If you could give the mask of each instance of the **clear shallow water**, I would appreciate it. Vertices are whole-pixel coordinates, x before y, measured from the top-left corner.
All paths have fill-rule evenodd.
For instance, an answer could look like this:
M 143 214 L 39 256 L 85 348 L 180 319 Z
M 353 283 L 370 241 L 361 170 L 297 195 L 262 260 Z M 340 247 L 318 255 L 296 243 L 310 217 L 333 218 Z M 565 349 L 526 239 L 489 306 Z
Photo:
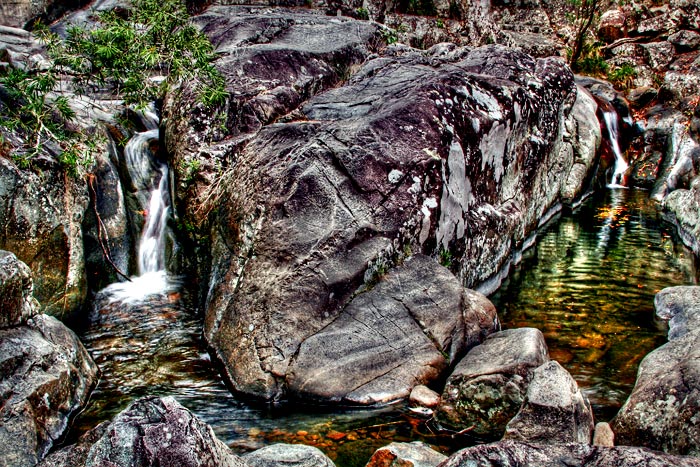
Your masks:
M 552 356 L 566 366 L 591 399 L 599 420 L 609 419 L 627 396 L 633 384 L 638 363 L 645 354 L 665 341 L 665 326 L 653 318 L 653 295 L 663 287 L 694 282 L 693 256 L 674 244 L 669 230 L 659 221 L 654 203 L 646 199 L 646 193 L 611 189 L 603 200 L 590 200 L 573 214 L 560 217 L 539 233 L 538 245 L 528 250 L 508 281 L 491 298 L 497 305 L 505 327 L 536 326 L 544 332 Z M 404 405 L 375 410 L 331 410 L 312 406 L 276 407 L 239 400 L 229 393 L 211 362 L 201 335 L 202 320 L 185 308 L 180 292 L 171 289 L 143 300 L 125 304 L 102 302 L 80 335 L 102 371 L 102 377 L 87 408 L 76 421 L 69 442 L 98 423 L 113 417 L 135 399 L 148 394 L 171 395 L 214 428 L 216 435 L 240 454 L 275 442 L 301 443 L 318 446 L 342 467 L 364 466 L 374 450 L 393 441 L 422 440 L 447 453 L 477 442 L 473 438 L 436 433 L 433 425 L 409 411 Z
M 531 326 L 539 328 L 544 333 L 551 356 L 566 367 L 592 402 L 597 421 L 605 421 L 613 417 L 630 393 L 635 381 L 638 364 L 646 354 L 666 341 L 666 325 L 654 317 L 653 296 L 664 287 L 696 283 L 693 254 L 674 242 L 671 228 L 660 220 L 655 202 L 649 200 L 647 192 L 622 189 L 611 189 L 597 199 L 590 199 L 572 214 L 564 215 L 539 233 L 536 246 L 525 253 L 523 259 L 500 289 L 490 297 L 498 309 L 504 328 Z

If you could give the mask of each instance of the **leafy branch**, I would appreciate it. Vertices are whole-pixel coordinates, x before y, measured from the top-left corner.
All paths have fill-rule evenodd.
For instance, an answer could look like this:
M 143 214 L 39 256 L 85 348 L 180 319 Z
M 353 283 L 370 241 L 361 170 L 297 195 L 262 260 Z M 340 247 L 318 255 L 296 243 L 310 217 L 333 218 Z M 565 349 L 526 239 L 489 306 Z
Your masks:
M 33 158 L 50 142 L 60 146 L 59 161 L 72 172 L 77 174 L 80 167 L 89 164 L 91 151 L 96 147 L 91 138 L 70 129 L 70 123 L 75 117 L 67 94 L 61 85 L 65 77 L 75 95 L 109 93 L 123 100 L 125 104 L 142 108 L 152 101 L 162 98 L 171 86 L 182 81 L 192 83 L 200 101 L 208 108 L 223 103 L 227 97 L 224 80 L 212 64 L 215 58 L 213 47 L 206 36 L 190 23 L 184 2 L 180 0 L 131 0 L 132 8 L 125 16 L 111 10 L 97 14 L 97 23 L 90 27 L 73 25 L 67 29 L 65 38 L 60 37 L 45 27 L 38 26 L 35 32 L 46 47 L 51 63 L 48 67 L 28 70 L 10 69 L 0 76 L 0 85 L 4 91 L 7 105 L 0 104 L 0 123 L 4 129 L 25 134 L 25 148 L 14 153 L 13 157 L 22 168 L 29 167 Z

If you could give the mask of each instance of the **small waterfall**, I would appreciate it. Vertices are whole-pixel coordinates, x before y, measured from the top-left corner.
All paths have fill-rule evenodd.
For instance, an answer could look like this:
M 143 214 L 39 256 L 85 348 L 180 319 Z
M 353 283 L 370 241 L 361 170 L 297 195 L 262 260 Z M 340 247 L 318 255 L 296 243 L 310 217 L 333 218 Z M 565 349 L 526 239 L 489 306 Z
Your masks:
M 138 249 L 138 275 L 131 277 L 131 281 L 115 283 L 108 286 L 103 291 L 111 300 L 126 303 L 138 303 L 153 295 L 164 295 L 177 285 L 167 279 L 165 256 L 167 222 L 170 211 L 169 173 L 167 165 L 154 160 L 150 147 L 152 142 L 158 139 L 159 133 L 156 128 L 134 135 L 125 146 L 124 153 L 132 184 L 137 191 L 136 195 L 145 217 L 144 224 Z
M 615 162 L 613 174 L 607 187 L 616 188 L 625 186 L 624 174 L 629 166 L 625 160 L 620 149 L 619 142 L 619 132 L 618 117 L 617 113 L 611 105 L 607 105 L 602 111 L 605 123 L 608 133 L 608 138 L 615 157 Z

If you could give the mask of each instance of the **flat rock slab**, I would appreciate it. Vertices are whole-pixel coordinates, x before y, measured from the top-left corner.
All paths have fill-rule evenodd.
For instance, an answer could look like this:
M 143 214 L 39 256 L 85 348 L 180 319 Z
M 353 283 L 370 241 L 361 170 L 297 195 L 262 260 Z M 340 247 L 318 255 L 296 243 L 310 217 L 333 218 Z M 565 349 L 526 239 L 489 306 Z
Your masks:
M 436 379 L 458 354 L 478 343 L 497 328 L 498 320 L 493 306 L 484 298 L 482 302 L 485 306 L 470 306 L 468 295 L 477 294 L 465 290 L 452 274 L 429 257 L 417 254 L 389 273 L 373 288 L 355 297 L 337 319 L 313 336 L 304 341 L 291 364 L 287 377 L 290 395 L 301 398 L 339 401 L 358 404 L 381 404 L 408 397 L 413 387 Z
M 480 345 L 473 348 L 459 363 L 452 374 L 448 379 L 436 417 L 440 423 L 456 430 L 469 429 L 477 434 L 487 436 L 501 436 L 507 424 L 520 408 L 523 401 L 534 370 L 549 360 L 548 350 L 542 334 L 537 328 L 521 328 L 507 330 L 492 334 Z
M 0 425 L 0 464 L 15 467 L 29 467 L 35 465 L 47 452 L 66 430 L 70 416 L 87 403 L 89 393 L 96 383 L 98 369 L 75 334 L 55 318 L 41 314 L 31 318 L 23 325 L 0 330 Z

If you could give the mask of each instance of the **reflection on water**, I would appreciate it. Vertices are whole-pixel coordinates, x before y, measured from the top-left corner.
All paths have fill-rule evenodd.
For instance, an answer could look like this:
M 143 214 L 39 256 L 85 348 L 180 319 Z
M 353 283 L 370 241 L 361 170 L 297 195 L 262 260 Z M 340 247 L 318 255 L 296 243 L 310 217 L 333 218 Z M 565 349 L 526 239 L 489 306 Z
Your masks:
M 665 340 L 662 325 L 654 320 L 653 295 L 663 287 L 693 282 L 692 256 L 677 248 L 658 219 L 654 206 L 643 194 L 627 190 L 613 190 L 602 201 L 586 202 L 575 214 L 565 216 L 541 233 L 538 245 L 527 252 L 511 279 L 492 297 L 506 327 L 536 326 L 545 333 L 551 356 L 568 368 L 590 397 L 598 419 L 608 419 L 627 396 L 634 381 L 637 366 L 642 357 Z M 87 409 L 78 419 L 72 438 L 117 414 L 136 398 L 148 394 L 171 395 L 212 426 L 219 437 L 238 453 L 276 442 L 294 442 L 318 446 L 342 467 L 364 466 L 374 450 L 393 441 L 422 440 L 447 453 L 474 443 L 473 439 L 434 433 L 430 424 L 412 414 L 404 405 L 378 410 L 344 410 L 324 411 L 314 407 L 273 407 L 236 400 L 222 383 L 209 358 L 201 334 L 202 321 L 185 308 L 177 291 L 151 297 L 144 303 L 111 303 L 104 298 L 80 336 L 102 370 L 102 377 Z
M 528 251 L 510 278 L 491 298 L 496 305 L 505 328 L 532 326 L 543 330 L 552 357 L 567 368 L 591 400 L 597 420 L 609 420 L 625 400 L 633 387 L 639 362 L 647 353 L 665 342 L 665 324 L 654 319 L 653 296 L 664 287 L 696 282 L 692 253 L 674 244 L 670 229 L 660 221 L 655 203 L 648 198 L 645 192 L 622 189 L 608 190 L 603 199 L 586 201 L 575 213 L 564 216 L 540 233 L 536 247 Z
M 76 421 L 68 442 L 74 441 L 77 436 L 101 422 L 112 418 L 136 398 L 149 394 L 174 396 L 178 401 L 212 426 L 218 437 L 239 453 L 259 448 L 276 442 L 301 443 L 319 447 L 341 467 L 364 466 L 375 450 L 393 441 L 423 440 L 446 453 L 474 443 L 465 436 L 453 437 L 444 433 L 436 434 L 424 418 L 418 418 L 403 405 L 374 410 L 326 410 L 316 407 L 278 407 L 237 400 L 225 387 L 211 362 L 201 335 L 202 321 L 184 308 L 178 292 L 163 296 L 154 294 L 142 303 L 110 303 L 109 297 L 104 297 L 91 317 L 89 325 L 79 334 L 102 371 L 102 376 L 88 406 Z

